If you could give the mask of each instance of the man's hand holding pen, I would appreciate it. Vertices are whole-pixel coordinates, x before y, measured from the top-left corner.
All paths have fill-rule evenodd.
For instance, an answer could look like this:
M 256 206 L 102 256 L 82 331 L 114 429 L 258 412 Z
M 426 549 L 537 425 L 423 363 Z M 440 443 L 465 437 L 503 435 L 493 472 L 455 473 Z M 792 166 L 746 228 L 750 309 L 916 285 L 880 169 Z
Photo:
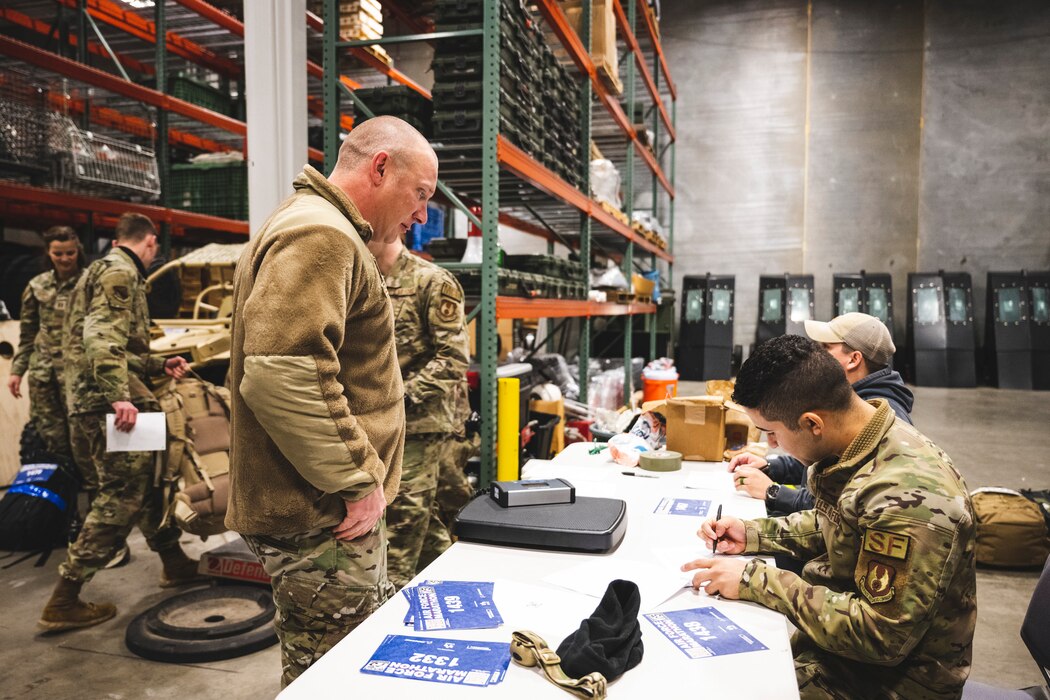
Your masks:
M 708 595 L 720 595 L 728 599 L 738 599 L 741 575 L 747 564 L 747 560 L 731 558 L 715 558 L 694 560 L 683 565 L 681 571 L 695 571 L 692 581 L 693 587 L 697 589 L 704 587 Z M 744 552 L 746 537 L 743 521 L 731 516 L 721 517 L 721 507 L 718 514 L 704 522 L 698 532 L 699 536 L 712 547 L 713 553 L 730 554 L 740 554 Z

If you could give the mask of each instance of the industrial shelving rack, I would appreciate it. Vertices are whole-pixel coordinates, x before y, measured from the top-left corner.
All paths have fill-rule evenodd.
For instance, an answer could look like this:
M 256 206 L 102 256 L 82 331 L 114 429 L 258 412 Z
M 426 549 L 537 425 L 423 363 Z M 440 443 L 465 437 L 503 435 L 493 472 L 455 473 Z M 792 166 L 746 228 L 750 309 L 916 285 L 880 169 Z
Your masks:
M 658 259 L 672 265 L 675 89 L 645 0 L 613 0 L 621 55 L 626 62 L 625 105 L 603 85 L 590 58 L 590 1 L 584 0 L 580 33 L 573 31 L 556 0 L 530 0 L 563 62 L 571 62 L 580 74 L 581 144 L 597 141 L 623 174 L 628 216 L 634 203 L 634 192 L 650 180 L 653 208 L 668 227 L 669 250 L 660 249 L 603 209 L 589 195 L 588 158 L 582 158 L 583 186 L 576 188 L 499 135 L 498 118 L 498 0 L 485 0 L 485 20 L 479 29 L 441 33 L 404 11 L 397 0 L 383 0 L 384 8 L 415 34 L 362 42 L 338 42 L 337 25 L 307 12 L 306 25 L 322 43 L 323 66 L 308 60 L 310 115 L 324 124 L 324 151 L 310 148 L 309 159 L 330 167 L 336 157 L 339 130 L 352 129 L 352 119 L 341 111 L 340 91 L 352 102 L 353 91 L 372 79 L 360 73 L 341 74 L 340 59 L 346 52 L 382 80 L 400 83 L 429 98 L 429 90 L 368 52 L 366 45 L 482 36 L 485 63 L 484 102 L 487 108 L 473 181 L 451 178 L 442 194 L 483 230 L 482 295 L 473 313 L 479 318 L 483 406 L 487 415 L 495 416 L 496 319 L 501 318 L 580 318 L 581 391 L 586 392 L 592 318 L 621 316 L 627 325 L 623 356 L 630 359 L 633 317 L 653 318 L 653 304 L 601 304 L 580 300 L 501 297 L 497 294 L 497 237 L 500 224 L 544 238 L 551 252 L 555 242 L 567 243 L 589 262 L 593 250 L 620 262 L 628 276 L 643 255 L 655 269 Z M 233 15 L 203 0 L 172 0 L 141 11 L 113 0 L 20 0 L 0 7 L 0 24 L 12 30 L 0 33 L 0 67 L 12 63 L 91 89 L 51 96 L 51 108 L 78 118 L 82 126 L 153 140 L 163 184 L 168 181 L 167 145 L 199 152 L 245 150 L 246 123 L 171 95 L 164 79 L 170 60 L 204 68 L 229 81 L 241 80 L 244 66 L 230 57 L 230 47 L 243 39 L 244 25 Z M 29 183 L 0 180 L 0 217 L 111 227 L 123 211 L 139 211 L 163 223 L 165 247 L 173 236 L 193 235 L 199 242 L 247 236 L 248 222 L 180 210 L 167 201 L 165 187 L 157 203 L 137 203 L 63 192 Z M 636 125 L 636 105 L 647 102 L 655 138 L 654 153 L 642 145 Z M 491 419 L 483 424 L 483 479 L 490 480 L 494 469 L 495 424 Z M 474 216 L 462 199 L 498 216 Z M 338 2 L 325 0 L 326 14 L 333 17 Z M 54 52 L 37 47 L 43 37 Z M 141 105 L 155 109 L 153 122 Z M 631 389 L 629 369 L 624 392 Z M 141 84 L 153 77 L 152 88 Z
M 657 307 L 650 303 L 612 304 L 580 300 L 528 299 L 498 295 L 498 228 L 501 224 L 546 238 L 551 253 L 556 240 L 578 250 L 588 277 L 593 244 L 621 262 L 629 280 L 635 267 L 636 248 L 646 252 L 654 270 L 658 259 L 668 264 L 668 279 L 673 259 L 674 101 L 677 95 L 658 39 L 657 31 L 644 0 L 628 0 L 626 12 L 620 0 L 612 0 L 620 41 L 626 48 L 626 111 L 602 82 L 590 57 L 591 0 L 582 1 L 580 33 L 573 30 L 556 0 L 537 0 L 533 2 L 564 54 L 581 74 L 580 99 L 583 186 L 577 189 L 500 135 L 500 0 L 483 0 L 483 20 L 480 28 L 389 37 L 376 41 L 339 41 L 337 27 L 338 0 L 324 0 L 323 34 L 324 101 L 326 170 L 334 166 L 339 136 L 340 90 L 354 103 L 355 109 L 370 115 L 369 108 L 353 95 L 352 88 L 336 78 L 341 50 L 360 50 L 366 44 L 450 41 L 481 35 L 483 56 L 482 85 L 483 114 L 481 140 L 472 150 L 434 145 L 442 162 L 438 191 L 482 230 L 481 295 L 470 316 L 478 319 L 482 415 L 496 416 L 497 319 L 514 318 L 580 318 L 580 387 L 586 401 L 592 317 L 624 316 L 625 395 L 631 393 L 631 338 L 634 315 L 653 315 Z M 636 168 L 651 175 L 653 212 L 667 211 L 669 248 L 665 251 L 610 214 L 589 196 L 589 157 L 586 153 L 594 129 L 613 132 L 604 139 L 626 145 L 624 156 L 617 162 L 623 174 L 628 220 L 632 214 L 635 184 L 643 180 Z M 649 95 L 655 153 L 642 144 L 634 121 L 639 81 Z M 482 420 L 482 484 L 487 484 L 495 475 L 495 419 Z M 454 149 L 461 165 L 450 174 L 444 166 Z M 672 105 L 668 113 L 658 82 L 661 73 Z M 464 200 L 481 205 L 482 216 L 476 216 Z M 661 163 L 668 152 L 671 161 L 669 177 Z M 644 48 L 649 48 L 653 69 L 649 70 Z M 655 324 L 650 324 L 651 346 L 655 346 Z M 635 33 L 636 26 L 645 28 L 641 40 Z M 661 148 L 659 134 L 666 136 L 667 145 Z M 600 117 L 593 116 L 595 99 Z

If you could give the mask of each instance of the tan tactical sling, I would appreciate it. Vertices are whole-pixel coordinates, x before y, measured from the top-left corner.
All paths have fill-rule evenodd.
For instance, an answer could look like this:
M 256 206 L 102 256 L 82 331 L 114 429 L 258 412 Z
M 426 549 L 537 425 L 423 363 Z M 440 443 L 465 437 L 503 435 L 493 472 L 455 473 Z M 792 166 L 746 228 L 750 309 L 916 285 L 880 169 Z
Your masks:
M 165 501 L 168 505 L 165 522 L 169 516 L 179 528 L 188 533 L 205 537 L 226 531 L 224 520 L 228 503 L 230 432 L 229 422 L 230 392 L 191 375 L 179 380 L 169 382 L 155 393 L 166 416 L 169 444 L 160 471 L 160 477 L 165 489 Z

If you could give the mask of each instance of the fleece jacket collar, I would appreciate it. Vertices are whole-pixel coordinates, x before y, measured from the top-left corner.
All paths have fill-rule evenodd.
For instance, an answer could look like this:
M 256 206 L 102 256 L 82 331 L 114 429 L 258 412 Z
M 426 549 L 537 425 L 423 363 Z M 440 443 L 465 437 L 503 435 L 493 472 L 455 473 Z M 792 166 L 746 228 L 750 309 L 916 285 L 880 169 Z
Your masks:
M 113 249 L 126 255 L 144 279 L 147 275 L 147 271 L 139 256 L 130 249 L 126 247 L 117 245 Z
M 355 205 L 344 192 L 332 184 L 325 176 L 310 165 L 306 165 L 301 173 L 293 182 L 293 186 L 296 190 L 311 189 L 317 194 L 336 206 L 352 224 L 364 242 L 368 243 L 374 233 L 370 223 L 365 220 Z

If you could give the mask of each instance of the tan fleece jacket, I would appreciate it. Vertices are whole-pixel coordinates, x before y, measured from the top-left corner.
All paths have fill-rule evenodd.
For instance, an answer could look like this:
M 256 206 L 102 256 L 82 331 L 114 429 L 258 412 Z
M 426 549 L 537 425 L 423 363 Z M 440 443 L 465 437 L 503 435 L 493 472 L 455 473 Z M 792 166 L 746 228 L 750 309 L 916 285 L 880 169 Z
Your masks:
M 230 377 L 232 396 L 230 497 L 226 525 L 243 534 L 283 535 L 335 525 L 345 517 L 344 499 L 356 502 L 381 484 L 389 504 L 399 487 L 405 425 L 402 383 L 395 345 L 392 311 L 382 275 L 365 244 L 373 232 L 348 197 L 308 165 L 293 184 L 296 192 L 278 207 L 245 249 L 236 267 Z

